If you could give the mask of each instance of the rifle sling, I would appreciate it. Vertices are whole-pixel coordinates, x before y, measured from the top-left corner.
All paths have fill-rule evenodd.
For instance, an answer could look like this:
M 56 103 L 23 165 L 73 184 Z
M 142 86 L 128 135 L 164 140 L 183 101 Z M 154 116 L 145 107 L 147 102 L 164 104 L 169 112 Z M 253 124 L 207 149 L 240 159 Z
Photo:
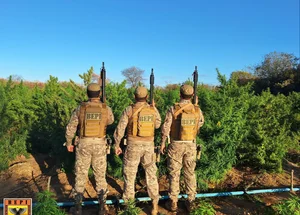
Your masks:
M 175 118 L 186 108 L 194 104 L 190 103 L 188 104 L 187 104 L 180 108 L 179 110 L 174 113 L 174 118 Z

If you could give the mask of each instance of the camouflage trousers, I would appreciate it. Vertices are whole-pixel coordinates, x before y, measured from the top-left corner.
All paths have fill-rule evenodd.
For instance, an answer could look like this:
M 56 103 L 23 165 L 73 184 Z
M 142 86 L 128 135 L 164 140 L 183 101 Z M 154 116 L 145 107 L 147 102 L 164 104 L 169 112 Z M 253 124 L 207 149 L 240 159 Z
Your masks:
M 146 177 L 147 190 L 149 197 L 153 200 L 158 202 L 159 198 L 159 189 L 157 175 L 157 167 L 155 163 L 155 159 L 154 146 L 153 142 L 128 142 L 127 148 L 125 152 L 123 164 L 124 188 L 123 198 L 126 202 L 126 200 L 135 199 L 135 181 L 139 163 L 141 163 L 145 171 Z
M 86 180 L 88 175 L 88 171 L 91 164 L 96 182 L 96 190 L 100 198 L 105 199 L 107 195 L 108 189 L 107 191 L 106 173 L 107 165 L 106 142 L 103 140 L 99 141 L 99 138 L 96 142 L 91 138 L 86 138 L 79 141 L 81 142 L 77 145 L 76 152 L 75 175 L 75 189 L 76 193 L 83 193 L 85 188 Z
M 169 181 L 170 185 L 169 190 L 169 195 L 170 199 L 177 202 L 178 200 L 178 196 L 180 192 L 180 186 L 179 188 L 181 168 L 183 167 L 184 181 L 186 192 L 188 195 L 188 200 L 191 201 L 195 199 L 196 191 L 196 178 L 195 174 L 196 160 L 196 143 L 188 142 L 172 142 L 168 148 L 168 161 Z

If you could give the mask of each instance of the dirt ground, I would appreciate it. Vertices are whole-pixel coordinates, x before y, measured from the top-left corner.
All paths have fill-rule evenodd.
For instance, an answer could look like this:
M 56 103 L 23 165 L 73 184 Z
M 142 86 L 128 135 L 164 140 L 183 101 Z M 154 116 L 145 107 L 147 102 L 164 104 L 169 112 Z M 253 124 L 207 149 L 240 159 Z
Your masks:
M 72 201 L 72 186 L 74 183 L 74 174 L 70 173 L 66 174 L 55 167 L 53 160 L 46 155 L 31 155 L 28 160 L 23 156 L 18 157 L 14 162 L 12 162 L 9 169 L 0 173 L 0 202 L 3 198 L 16 197 L 31 197 L 35 202 L 35 194 L 40 191 L 47 189 L 49 183 L 50 190 L 55 193 L 57 201 Z M 249 189 L 259 189 L 281 187 L 290 187 L 291 183 L 291 171 L 294 170 L 294 187 L 300 187 L 300 167 L 293 163 L 286 160 L 284 163 L 284 169 L 283 173 L 279 174 L 259 173 L 249 168 L 233 168 L 227 175 L 224 181 L 218 184 L 209 184 L 209 192 L 238 191 Z M 289 197 L 290 193 L 284 193 L 262 194 L 256 195 L 238 196 L 211 198 L 207 199 L 212 203 L 218 215 L 241 214 L 263 214 L 271 205 Z M 109 198 L 120 198 L 122 193 L 123 181 L 107 176 L 109 194 Z M 87 201 L 96 197 L 95 184 L 93 178 L 87 181 L 84 197 Z M 168 188 L 168 179 L 164 176 L 159 179 L 159 182 L 161 195 L 166 195 Z M 136 186 L 137 196 L 147 196 L 146 189 L 144 181 L 139 181 Z M 150 214 L 151 208 L 150 203 L 137 203 L 142 210 L 142 214 Z M 97 206 L 85 206 L 82 214 L 96 214 L 97 210 Z M 159 208 L 160 214 L 170 214 L 165 206 L 166 201 L 160 201 Z M 179 201 L 179 214 L 188 214 L 184 206 L 184 201 Z M 110 214 L 117 214 L 116 206 L 110 206 Z M 70 207 L 64 210 L 70 214 Z M 296 195 L 300 195 L 298 191 Z M 2 213 L 0 208 L 0 214 Z

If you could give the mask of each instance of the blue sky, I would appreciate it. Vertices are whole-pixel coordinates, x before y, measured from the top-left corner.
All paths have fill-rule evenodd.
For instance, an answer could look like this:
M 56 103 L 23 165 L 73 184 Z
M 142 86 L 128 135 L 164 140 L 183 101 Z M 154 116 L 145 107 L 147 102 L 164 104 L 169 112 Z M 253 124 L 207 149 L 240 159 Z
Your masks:
M 92 1 L 70 0 L 32 1 L 0 0 L 0 76 L 5 78 L 11 75 L 20 75 L 26 80 L 48 81 L 50 75 L 58 77 L 60 81 L 72 79 L 78 83 L 82 82 L 78 76 L 93 66 L 98 73 L 104 60 L 107 71 L 107 78 L 119 82 L 125 78 L 120 74 L 123 69 L 133 66 L 139 67 L 145 70 L 145 79 L 150 75 L 151 68 L 155 68 L 155 83 L 162 86 L 169 83 L 178 83 L 190 78 L 196 64 L 198 68 L 200 81 L 207 84 L 217 84 L 216 67 L 228 77 L 232 71 L 245 69 L 262 61 L 265 54 L 274 51 L 291 53 L 299 57 L 299 0 L 217 0 L 205 1 L 197 0 L 173 1 L 159 0 L 105 0 Z

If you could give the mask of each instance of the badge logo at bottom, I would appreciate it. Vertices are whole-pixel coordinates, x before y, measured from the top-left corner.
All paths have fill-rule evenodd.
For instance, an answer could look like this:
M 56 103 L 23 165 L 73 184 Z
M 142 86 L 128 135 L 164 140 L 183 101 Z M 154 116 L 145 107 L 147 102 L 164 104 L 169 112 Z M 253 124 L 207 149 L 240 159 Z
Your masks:
M 30 198 L 4 198 L 3 203 L 4 201 L 4 209 L 3 214 L 6 215 L 32 215 L 32 199 Z

